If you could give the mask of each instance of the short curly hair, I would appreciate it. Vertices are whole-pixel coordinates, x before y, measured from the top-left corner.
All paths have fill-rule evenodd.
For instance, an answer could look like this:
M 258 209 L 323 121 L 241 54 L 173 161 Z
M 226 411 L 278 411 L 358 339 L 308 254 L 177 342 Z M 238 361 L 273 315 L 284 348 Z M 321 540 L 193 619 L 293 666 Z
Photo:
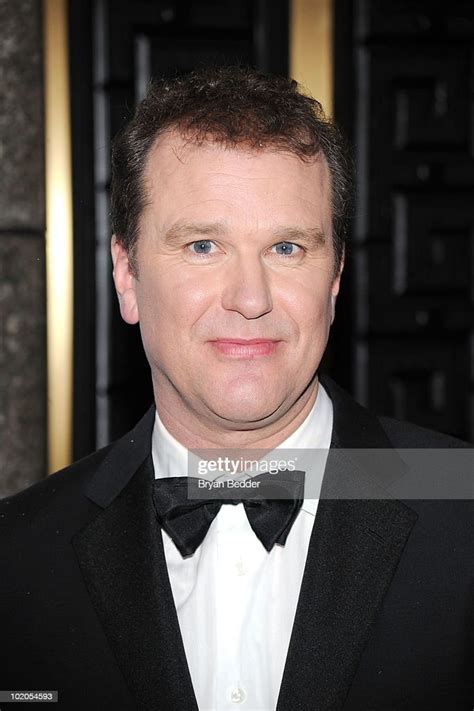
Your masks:
M 335 267 L 339 271 L 345 244 L 347 223 L 352 195 L 352 158 L 347 143 L 334 122 L 326 117 L 319 102 L 300 92 L 296 81 L 282 77 L 265 74 L 250 68 L 233 66 L 218 68 L 208 68 L 170 79 L 155 80 L 150 85 L 147 95 L 136 108 L 133 118 L 117 136 L 113 142 L 111 184 L 111 225 L 116 238 L 127 250 L 132 270 L 137 274 L 134 255 L 138 237 L 140 217 L 147 200 L 143 177 L 149 153 L 158 137 L 166 130 L 176 129 L 185 137 L 199 144 L 210 140 L 231 148 L 240 146 L 256 150 L 268 148 L 291 152 L 306 162 L 321 153 L 325 157 L 330 171 Z

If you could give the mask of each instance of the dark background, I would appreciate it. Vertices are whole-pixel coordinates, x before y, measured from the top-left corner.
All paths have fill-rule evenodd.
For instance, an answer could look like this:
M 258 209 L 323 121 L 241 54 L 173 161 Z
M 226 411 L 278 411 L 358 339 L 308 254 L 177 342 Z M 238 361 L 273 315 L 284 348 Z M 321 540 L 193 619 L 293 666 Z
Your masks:
M 473 73 L 474 9 L 471 2 L 455 0 L 438 8 L 438 3 L 395 0 L 334 0 L 334 115 L 355 147 L 357 166 L 357 199 L 351 225 L 345 272 L 324 369 L 364 404 L 380 412 L 469 439 L 474 439 L 473 294 L 473 200 L 474 172 Z M 129 116 L 151 77 L 185 72 L 204 64 L 247 64 L 279 74 L 288 74 L 289 8 L 285 0 L 169 0 L 70 0 L 70 35 L 75 239 L 74 438 L 74 460 L 129 430 L 152 401 L 151 381 L 138 330 L 121 322 L 111 278 L 108 206 L 110 139 Z

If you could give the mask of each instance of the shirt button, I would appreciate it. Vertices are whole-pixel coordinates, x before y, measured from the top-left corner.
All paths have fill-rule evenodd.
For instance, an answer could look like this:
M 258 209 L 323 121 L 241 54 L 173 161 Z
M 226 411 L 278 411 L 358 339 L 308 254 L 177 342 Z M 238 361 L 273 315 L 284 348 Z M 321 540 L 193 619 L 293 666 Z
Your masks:
M 246 694 L 245 690 L 238 686 L 232 690 L 231 695 L 231 701 L 236 704 L 239 704 L 244 702 L 246 698 Z
M 236 562 L 235 564 L 236 572 L 238 576 L 245 576 L 248 571 L 248 569 L 243 559 L 239 558 Z

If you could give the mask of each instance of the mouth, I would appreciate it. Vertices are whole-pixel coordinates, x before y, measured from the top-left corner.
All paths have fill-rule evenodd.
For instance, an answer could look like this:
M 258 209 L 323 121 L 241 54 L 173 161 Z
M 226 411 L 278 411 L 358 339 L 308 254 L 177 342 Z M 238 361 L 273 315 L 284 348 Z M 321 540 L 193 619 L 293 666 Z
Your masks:
M 234 358 L 247 359 L 264 356 L 269 356 L 273 354 L 281 341 L 269 339 L 250 339 L 230 338 L 228 339 L 217 339 L 209 342 L 216 352 L 221 355 Z

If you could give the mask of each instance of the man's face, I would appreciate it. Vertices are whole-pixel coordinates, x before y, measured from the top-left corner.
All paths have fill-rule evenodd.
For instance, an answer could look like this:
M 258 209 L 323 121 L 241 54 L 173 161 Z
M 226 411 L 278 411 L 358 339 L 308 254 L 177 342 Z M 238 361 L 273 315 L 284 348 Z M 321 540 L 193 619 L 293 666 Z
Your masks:
M 306 163 L 292 154 L 267 149 L 260 152 L 241 149 L 227 149 L 211 142 L 199 146 L 171 133 L 160 138 L 149 157 L 146 172 L 149 200 L 142 216 L 136 256 L 138 279 L 132 276 L 125 250 L 118 243 L 113 243 L 114 275 L 123 317 L 129 324 L 139 321 L 145 350 L 151 367 L 157 404 L 169 407 L 177 398 L 185 411 L 221 428 L 250 430 L 276 421 L 293 407 L 313 379 L 326 346 L 339 286 L 339 275 L 334 276 L 335 264 L 332 243 L 329 172 L 323 157 Z

